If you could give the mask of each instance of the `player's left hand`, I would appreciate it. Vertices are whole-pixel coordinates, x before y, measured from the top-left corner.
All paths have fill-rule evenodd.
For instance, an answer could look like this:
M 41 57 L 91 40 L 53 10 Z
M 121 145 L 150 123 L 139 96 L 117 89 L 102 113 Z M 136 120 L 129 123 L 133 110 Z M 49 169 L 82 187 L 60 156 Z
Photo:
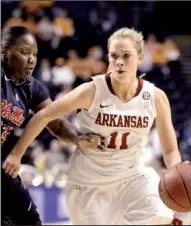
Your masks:
M 86 135 L 79 135 L 78 138 L 78 145 L 82 148 L 88 148 L 97 150 L 104 151 L 107 145 L 107 143 L 106 139 L 98 135 L 92 134 L 88 134 Z
M 7 173 L 14 178 L 16 178 L 18 174 L 20 167 L 21 163 L 21 159 L 16 155 L 12 153 L 10 153 L 7 157 L 2 166 L 2 167 L 6 173 Z

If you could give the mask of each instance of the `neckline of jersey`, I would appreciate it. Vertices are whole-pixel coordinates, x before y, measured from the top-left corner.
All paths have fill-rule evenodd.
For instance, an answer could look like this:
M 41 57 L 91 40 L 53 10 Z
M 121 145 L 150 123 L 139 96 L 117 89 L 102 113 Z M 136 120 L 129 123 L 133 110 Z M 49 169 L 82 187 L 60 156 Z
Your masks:
M 2 67 L 1 66 L 1 71 L 3 74 L 5 78 L 5 80 L 9 82 L 15 86 L 30 85 L 30 83 L 31 83 L 29 79 L 20 79 L 19 77 L 20 83 L 17 84 L 14 82 L 9 78 L 7 76 L 5 72 L 5 69 Z
M 129 101 L 125 102 L 120 99 L 116 94 L 112 86 L 110 73 L 106 73 L 108 74 L 105 74 L 105 81 L 109 91 L 110 91 L 110 93 L 114 95 L 116 97 L 122 102 L 125 103 L 129 103 L 131 100 L 139 95 L 143 87 L 143 79 L 139 78 L 138 79 L 138 84 L 135 94 Z

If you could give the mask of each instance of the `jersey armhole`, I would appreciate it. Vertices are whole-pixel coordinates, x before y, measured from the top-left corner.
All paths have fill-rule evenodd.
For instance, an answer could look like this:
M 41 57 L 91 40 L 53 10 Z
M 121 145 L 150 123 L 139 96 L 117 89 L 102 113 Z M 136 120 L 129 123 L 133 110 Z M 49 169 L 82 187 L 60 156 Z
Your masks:
M 95 110 L 96 107 L 97 109 L 97 103 L 100 103 L 100 84 L 101 86 L 99 78 L 96 78 L 96 75 L 95 77 L 91 79 L 93 80 L 95 87 L 95 92 L 93 100 L 88 110 L 88 112 L 96 111 Z

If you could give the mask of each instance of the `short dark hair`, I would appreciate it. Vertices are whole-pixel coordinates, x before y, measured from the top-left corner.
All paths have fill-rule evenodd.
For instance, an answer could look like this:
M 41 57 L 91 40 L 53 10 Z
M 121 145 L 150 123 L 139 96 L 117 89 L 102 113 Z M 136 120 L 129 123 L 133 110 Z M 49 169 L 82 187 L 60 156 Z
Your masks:
M 9 48 L 14 45 L 19 38 L 24 35 L 29 34 L 33 36 L 34 37 L 33 33 L 27 28 L 23 26 L 7 26 L 3 28 L 1 35 L 1 47 L 4 48 Z

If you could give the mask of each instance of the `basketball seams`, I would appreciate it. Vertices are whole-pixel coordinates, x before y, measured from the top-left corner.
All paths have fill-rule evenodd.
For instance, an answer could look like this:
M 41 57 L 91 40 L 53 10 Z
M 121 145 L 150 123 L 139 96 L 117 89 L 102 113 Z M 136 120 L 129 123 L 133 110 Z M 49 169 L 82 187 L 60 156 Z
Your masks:
M 170 205 L 168 204 L 169 202 L 168 203 L 169 195 L 169 194 L 165 186 L 165 182 L 164 178 L 165 177 L 161 178 L 159 185 L 159 188 L 161 188 L 162 192 L 160 190 L 159 194 L 160 192 L 160 197 L 167 207 L 168 206 L 170 209 Z M 166 192 L 166 195 L 163 191 L 163 186 Z
M 165 174 L 164 176 L 164 186 L 166 191 L 171 199 L 171 200 L 175 201 L 173 202 L 175 203 L 179 206 L 183 208 L 188 208 L 184 206 L 183 206 L 180 204 L 175 200 L 174 199 L 169 192 L 166 186 L 165 179 Z
M 179 177 L 180 177 L 185 190 L 189 201 L 190 203 L 191 206 L 191 199 L 190 199 L 188 191 L 184 181 L 180 172 L 176 164 L 176 169 L 179 175 Z
M 168 169 L 166 173 L 163 174 L 160 180 L 159 187 L 159 192 L 161 200 L 165 203 L 167 207 L 175 211 L 181 212 L 185 212 L 190 211 L 191 205 L 191 196 L 188 196 L 191 194 L 189 189 L 190 185 L 190 177 L 191 169 L 190 164 L 188 168 L 185 164 L 177 164 L 177 167 L 176 165 L 170 169 Z

